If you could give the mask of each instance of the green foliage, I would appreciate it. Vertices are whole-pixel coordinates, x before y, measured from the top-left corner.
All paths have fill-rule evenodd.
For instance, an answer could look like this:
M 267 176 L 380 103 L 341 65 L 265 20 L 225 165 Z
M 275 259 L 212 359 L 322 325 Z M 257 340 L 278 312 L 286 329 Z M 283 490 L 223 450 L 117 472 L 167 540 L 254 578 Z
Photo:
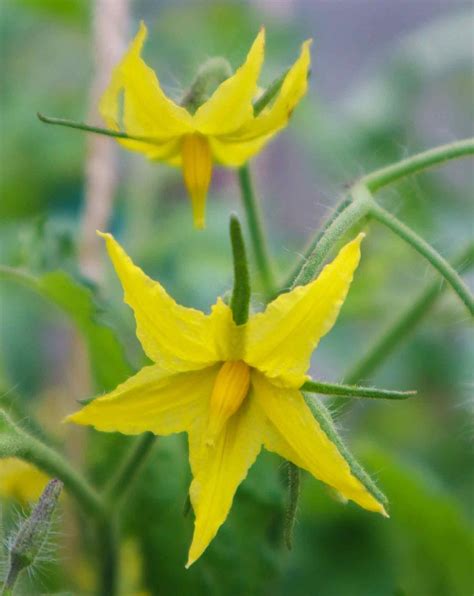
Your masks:
M 0 268 L 0 278 L 9 279 L 24 284 L 30 289 L 38 293 L 61 309 L 72 321 L 83 335 L 87 344 L 90 364 L 93 372 L 98 391 L 102 392 L 110 389 L 130 375 L 131 369 L 125 358 L 123 349 L 111 327 L 101 321 L 101 309 L 92 290 L 76 281 L 67 273 L 63 271 L 55 271 L 35 277 L 18 270 L 10 268 Z
M 278 458 L 264 451 L 239 489 L 230 516 L 203 558 L 187 572 L 184 568 L 194 517 L 182 515 L 190 480 L 184 436 L 162 438 L 129 484 L 122 503 L 123 538 L 139 545 L 138 582 L 129 584 L 132 560 L 121 563 L 122 584 L 154 594 L 253 594 L 341 596 L 467 596 L 472 590 L 473 527 L 468 510 L 472 501 L 470 440 L 472 436 L 465 370 L 472 359 L 464 314 L 449 288 L 441 294 L 430 285 L 429 312 L 411 311 L 428 267 L 397 239 L 373 224 L 367 226 L 362 263 L 338 325 L 322 343 L 314 366 L 315 378 L 343 379 L 348 365 L 368 352 L 370 341 L 403 311 L 409 332 L 391 346 L 391 357 L 376 379 L 377 386 L 418 388 L 419 397 L 404 402 L 357 404 L 342 419 L 340 406 L 333 412 L 341 423 L 337 433 L 325 408 L 316 415 L 344 452 L 347 443 L 374 480 L 351 459 L 354 470 L 375 493 L 380 486 L 389 499 L 390 520 L 338 503 L 324 487 L 303 473 L 300 504 L 293 500 L 290 512 L 295 534 L 291 553 L 284 546 L 286 468 Z M 131 319 L 113 277 L 103 279 L 108 315 L 121 330 L 119 337 L 109 325 L 95 287 L 65 271 L 75 272 L 73 242 L 82 208 L 85 134 L 38 123 L 36 111 L 85 121 L 94 54 L 90 38 L 91 2 L 44 0 L 6 0 L 0 14 L 4 50 L 0 230 L 1 276 L 3 333 L 1 360 L 1 405 L 13 415 L 14 423 L 0 413 L 0 448 L 10 455 L 17 453 L 26 428 L 34 436 L 23 450 L 32 461 L 49 461 L 49 472 L 67 471 L 69 463 L 59 454 L 70 453 L 83 465 L 94 486 L 76 472 L 67 477 L 67 490 L 78 493 L 85 514 L 79 519 L 80 538 L 74 545 L 74 574 L 69 567 L 69 538 L 64 539 L 65 557 L 49 566 L 41 581 L 28 583 L 28 590 L 88 592 L 77 569 L 100 562 L 92 520 L 101 517 L 104 505 L 94 487 L 105 489 L 136 445 L 134 438 L 91 432 L 79 440 L 68 428 L 65 440 L 55 437 L 59 453 L 41 447 L 36 424 L 28 419 L 35 410 L 46 426 L 55 406 L 49 395 L 66 391 L 68 369 L 46 370 L 42 353 L 55 356 L 55 327 L 48 315 L 50 302 L 84 337 L 94 383 L 93 394 L 107 391 L 132 373 L 124 352 L 130 353 Z M 331 197 L 341 194 L 341 184 L 434 144 L 463 135 L 472 117 L 469 18 L 461 14 L 449 15 L 398 40 L 370 75 L 366 68 L 354 87 L 343 70 L 336 75 L 345 83 L 341 98 L 329 101 L 324 82 L 338 62 L 322 63 L 318 56 L 328 37 L 325 18 L 316 19 L 314 87 L 323 92 L 301 104 L 288 131 L 253 168 L 272 242 L 254 263 L 272 256 L 281 273 L 294 270 L 305 240 L 320 222 L 324 207 L 332 215 Z M 160 279 L 181 304 L 204 308 L 231 286 L 231 255 L 227 234 L 228 211 L 238 208 L 231 175 L 218 173 L 209 206 L 209 226 L 204 235 L 183 227 L 190 211 L 173 170 L 121 154 L 120 184 L 111 226 L 146 272 Z M 288 14 L 260 13 L 255 4 L 219 2 L 153 5 L 137 1 L 134 16 L 147 16 L 151 35 L 145 53 L 164 75 L 162 81 L 174 97 L 181 97 L 197 66 L 211 55 L 225 55 L 235 68 L 261 22 L 267 23 L 269 52 L 262 81 L 278 78 L 309 27 Z M 471 227 L 472 205 L 467 196 L 466 166 L 454 165 L 401 182 L 376 198 L 389 212 L 396 213 L 442 254 L 455 254 Z M 259 284 L 253 270 L 254 306 L 260 308 L 274 285 L 273 268 Z M 107 547 L 115 528 L 101 533 L 103 552 L 113 558 L 116 553 Z M 247 169 L 240 176 L 251 199 L 254 192 Z M 374 367 L 363 367 L 363 383 L 372 384 Z M 449 118 L 426 120 L 433 106 Z M 27 310 L 39 295 L 47 308 Z M 263 231 L 255 212 L 253 237 Z M 54 232 L 57 222 L 68 232 L 58 239 Z M 187 80 L 175 82 L 173 72 L 188 73 Z M 374 437 L 372 442 L 355 443 L 354 436 Z M 25 229 L 37 230 L 26 244 Z M 325 255 L 319 251 L 315 263 L 321 265 Z M 30 401 L 21 394 L 27 384 Z

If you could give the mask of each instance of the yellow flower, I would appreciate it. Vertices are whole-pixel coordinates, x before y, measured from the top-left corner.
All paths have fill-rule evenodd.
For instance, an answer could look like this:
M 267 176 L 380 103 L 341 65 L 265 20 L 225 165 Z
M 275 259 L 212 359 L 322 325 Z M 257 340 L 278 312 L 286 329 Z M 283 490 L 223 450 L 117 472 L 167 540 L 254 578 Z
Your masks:
M 281 129 L 286 125 L 294 108 L 306 92 L 310 57 L 309 52 L 310 40 L 303 44 L 300 56 L 287 73 L 279 94 L 271 106 L 254 116 L 252 101 L 256 93 L 258 79 L 264 56 L 265 31 L 261 29 L 254 42 L 243 65 L 217 88 L 211 97 L 192 114 L 166 97 L 154 72 L 141 58 L 141 50 L 147 34 L 146 26 L 142 22 L 139 31 L 122 60 L 114 70 L 111 81 L 100 102 L 99 110 L 108 127 L 146 140 L 119 139 L 119 143 L 125 148 L 143 153 L 149 158 L 182 167 L 184 180 L 192 202 L 195 226 L 203 229 L 205 220 L 205 201 L 211 178 L 213 162 L 233 167 L 241 166 Z
M 45 474 L 32 465 L 17 458 L 0 459 L 0 497 L 9 498 L 25 503 L 35 501 L 39 498 L 49 479 Z
M 110 234 L 102 234 L 106 241 L 109 254 L 123 286 L 126 301 L 134 310 L 138 337 L 153 365 L 147 366 L 107 395 L 99 398 L 68 418 L 72 422 L 93 426 L 100 431 L 136 434 L 150 431 L 158 435 L 188 432 L 189 455 L 193 478 L 190 495 L 195 515 L 195 531 L 189 554 L 188 567 L 202 554 L 228 515 L 236 490 L 263 446 L 299 466 L 364 508 L 385 514 L 383 506 L 355 476 L 344 458 L 314 418 L 299 389 L 306 380 L 312 351 L 333 325 L 347 293 L 360 257 L 362 234 L 343 248 L 334 261 L 325 268 L 316 280 L 279 296 L 263 312 L 251 315 L 246 325 L 236 326 L 230 308 L 219 298 L 209 315 L 177 304 L 159 283 L 151 280 L 136 266 Z

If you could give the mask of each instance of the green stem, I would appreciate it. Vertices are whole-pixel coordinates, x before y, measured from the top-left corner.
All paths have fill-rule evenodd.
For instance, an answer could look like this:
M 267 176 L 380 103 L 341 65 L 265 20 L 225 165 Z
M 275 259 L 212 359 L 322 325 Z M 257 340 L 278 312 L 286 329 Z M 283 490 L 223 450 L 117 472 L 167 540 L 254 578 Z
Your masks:
M 249 308 L 251 293 L 250 280 L 245 246 L 241 226 L 237 217 L 233 215 L 230 220 L 230 235 L 233 255 L 234 283 L 230 304 L 234 321 L 238 325 L 242 325 L 247 322 L 249 314 Z
M 0 592 L 0 596 L 12 596 L 14 592 L 14 588 L 17 580 L 22 570 L 22 568 L 16 565 L 11 565 L 11 563 L 8 567 L 8 571 L 6 576 L 2 587 Z
M 325 232 L 319 239 L 319 241 L 313 243 L 312 249 L 300 268 L 298 269 L 294 278 L 291 283 L 291 287 L 298 285 L 304 285 L 312 281 L 321 268 L 328 255 L 341 240 L 346 233 L 357 225 L 370 213 L 373 202 L 369 194 L 363 186 L 356 185 L 352 190 L 353 201 L 342 209 L 327 227 Z
M 344 196 L 338 203 L 330 215 L 325 221 L 321 228 L 310 242 L 303 255 L 302 263 L 298 262 L 288 277 L 287 281 L 282 285 L 280 291 L 284 291 L 292 286 L 293 282 L 299 274 L 303 264 L 307 261 L 326 232 L 326 231 L 346 207 L 348 207 L 351 202 L 351 197 Z
M 243 204 L 246 214 L 254 255 L 264 292 L 267 297 L 271 297 L 275 291 L 275 283 L 273 275 L 264 231 L 259 210 L 251 179 L 249 167 L 247 164 L 238 169 L 238 176 Z
M 378 388 L 365 387 L 343 384 L 336 384 L 321 382 L 311 380 L 304 383 L 301 389 L 303 391 L 328 395 L 337 396 L 345 398 L 363 398 L 399 400 L 408 398 L 416 395 L 416 391 L 399 391 L 376 389 Z
M 454 159 L 468 156 L 474 154 L 474 137 L 440 146 L 418 154 L 394 164 L 388 166 L 375 171 L 363 177 L 359 182 L 366 186 L 371 192 L 375 192 L 382 188 L 395 182 L 402 178 L 412 175 Z
M 66 119 L 46 116 L 40 113 L 37 113 L 38 118 L 43 122 L 49 124 L 56 125 L 101 135 L 116 138 L 134 140 L 144 142 L 151 144 L 160 144 L 160 140 L 152 137 L 130 135 L 124 132 L 88 125 L 84 123 Z
M 474 313 L 474 298 L 460 276 L 452 266 L 435 250 L 422 238 L 419 236 L 405 224 L 374 202 L 372 205 L 371 212 L 372 217 L 390 229 L 408 243 L 423 256 L 427 259 L 434 268 L 438 271 L 457 294 L 464 303 L 473 317 Z
M 106 514 L 103 501 L 95 490 L 80 473 L 73 468 L 61 455 L 52 448 L 44 444 L 12 423 L 5 414 L 1 414 L 1 419 L 6 421 L 8 428 L 14 429 L 14 433 L 0 434 L 0 457 L 15 457 L 25 460 L 43 471 L 50 476 L 59 478 L 63 482 L 66 489 L 77 501 L 86 513 L 98 519 L 102 519 Z
M 446 282 L 437 280 L 429 284 L 418 296 L 374 342 L 368 352 L 360 359 L 354 365 L 345 376 L 344 381 L 350 384 L 357 383 L 366 378 L 376 369 L 380 366 L 408 334 L 412 332 L 447 287 Z M 474 265 L 474 245 L 470 244 L 467 248 L 460 253 L 452 262 L 453 266 L 457 267 L 462 271 L 467 270 Z
M 157 436 L 150 432 L 146 432 L 136 440 L 134 444 L 127 454 L 124 460 L 109 485 L 106 491 L 107 500 L 113 507 L 117 507 L 126 495 L 146 459 L 156 442 Z
M 292 550 L 293 535 L 300 493 L 300 483 L 301 477 L 300 468 L 291 462 L 287 462 L 288 482 L 288 497 L 287 506 L 285 514 L 284 537 L 285 543 L 288 550 Z
M 56 451 L 30 435 L 11 421 L 4 413 L 0 411 L 0 457 L 15 457 L 28 462 L 45 472 L 49 476 L 58 478 L 63 482 L 66 489 L 76 500 L 87 516 L 94 519 L 98 533 L 98 541 L 100 554 L 99 559 L 101 572 L 100 583 L 100 595 L 105 596 L 114 596 L 117 587 L 116 578 L 118 566 L 114 530 L 105 503 L 101 497 L 82 475 L 77 471 Z

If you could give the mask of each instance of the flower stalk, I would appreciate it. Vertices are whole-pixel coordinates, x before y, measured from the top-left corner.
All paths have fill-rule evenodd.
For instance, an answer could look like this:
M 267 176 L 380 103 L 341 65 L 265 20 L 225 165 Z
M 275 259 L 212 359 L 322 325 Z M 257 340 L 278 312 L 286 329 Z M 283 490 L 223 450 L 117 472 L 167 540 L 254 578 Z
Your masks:
M 267 299 L 271 298 L 275 291 L 275 283 L 266 237 L 259 207 L 253 186 L 249 167 L 247 163 L 238 170 L 238 177 L 241 193 L 242 200 L 245 212 L 256 265 L 263 290 Z
M 427 260 L 443 277 L 463 302 L 472 316 L 474 316 L 474 298 L 466 285 L 460 276 L 456 271 L 436 250 L 404 223 L 374 202 L 371 208 L 370 213 L 373 218 L 387 227 L 409 244 Z

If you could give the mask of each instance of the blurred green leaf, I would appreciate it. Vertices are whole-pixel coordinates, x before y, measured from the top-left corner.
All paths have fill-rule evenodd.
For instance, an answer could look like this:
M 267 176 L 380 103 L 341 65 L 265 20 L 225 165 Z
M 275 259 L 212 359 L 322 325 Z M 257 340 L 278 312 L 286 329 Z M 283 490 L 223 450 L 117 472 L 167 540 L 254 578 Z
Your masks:
M 54 271 L 36 277 L 17 269 L 6 267 L 0 267 L 0 279 L 9 279 L 24 285 L 51 301 L 65 313 L 74 323 L 82 334 L 87 344 L 90 363 L 98 391 L 106 391 L 116 386 L 121 381 L 131 374 L 131 369 L 125 358 L 122 346 L 111 327 L 101 321 L 101 309 L 92 290 L 76 281 L 72 276 L 63 271 Z
M 363 457 L 372 469 L 380 470 L 379 479 L 390 498 L 390 516 L 388 537 L 394 542 L 394 552 L 398 553 L 399 584 L 398 588 L 409 594 L 429 594 L 433 596 L 463 596 L 471 593 L 473 585 L 472 563 L 474 555 L 474 528 L 459 502 L 428 470 L 367 444 L 363 450 Z

